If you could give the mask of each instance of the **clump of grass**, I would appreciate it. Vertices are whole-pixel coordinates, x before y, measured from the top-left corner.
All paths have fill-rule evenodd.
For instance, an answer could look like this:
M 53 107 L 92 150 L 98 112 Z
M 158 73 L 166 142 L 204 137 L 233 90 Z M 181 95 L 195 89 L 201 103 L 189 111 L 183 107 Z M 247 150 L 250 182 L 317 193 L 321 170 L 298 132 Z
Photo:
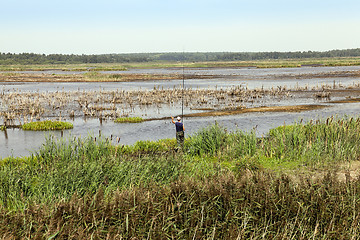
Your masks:
M 118 118 L 113 121 L 116 123 L 139 123 L 144 121 L 144 119 L 140 117 L 126 117 L 122 118 Z
M 0 161 L 0 185 L 4 185 L 0 191 L 0 206 L 15 210 L 22 209 L 31 202 L 42 203 L 52 203 L 57 200 L 71 197 L 75 193 L 81 196 L 85 194 L 94 194 L 102 185 L 107 193 L 118 189 L 129 188 L 140 185 L 144 186 L 154 182 L 158 184 L 167 184 L 177 179 L 181 172 L 183 162 L 174 157 L 162 154 L 168 145 L 175 144 L 173 140 L 157 142 L 158 148 L 154 144 L 144 147 L 145 143 L 135 145 L 132 150 L 113 146 L 107 139 L 97 139 L 90 136 L 84 139 L 80 138 L 61 139 L 57 141 L 54 137 L 48 137 L 44 145 L 30 157 L 19 158 L 9 157 Z M 139 151 L 145 151 L 152 154 L 143 154 Z M 144 146 L 139 150 L 138 145 Z
M 110 81 L 108 80 L 115 81 L 119 81 L 123 79 L 123 75 L 121 74 L 108 74 L 97 72 L 99 71 L 96 67 L 96 69 L 90 71 L 83 74 L 86 80 L 87 79 L 91 81 Z
M 56 130 L 72 129 L 73 128 L 73 124 L 68 122 L 46 120 L 46 121 L 33 122 L 22 125 L 22 129 L 25 130 L 39 131 Z
M 216 151 L 220 150 L 223 145 L 224 147 L 225 141 L 227 137 L 227 133 L 225 128 L 223 128 L 217 124 L 214 125 L 210 126 L 201 130 L 192 136 L 190 136 L 190 140 L 186 141 L 185 147 L 187 148 L 187 152 L 193 155 L 200 155 L 209 154 L 213 155 Z
M 275 159 L 281 162 L 287 162 L 296 161 L 302 164 L 313 165 L 333 164 L 339 161 L 344 162 L 358 159 L 360 156 L 360 149 L 359 151 L 360 140 L 358 136 L 360 129 L 360 118 L 356 119 L 352 118 L 347 118 L 337 119 L 332 117 L 325 120 L 311 121 L 305 124 L 297 124 L 285 126 L 281 126 L 274 129 L 270 130 L 268 138 L 263 139 L 262 145 L 263 155 L 271 159 Z

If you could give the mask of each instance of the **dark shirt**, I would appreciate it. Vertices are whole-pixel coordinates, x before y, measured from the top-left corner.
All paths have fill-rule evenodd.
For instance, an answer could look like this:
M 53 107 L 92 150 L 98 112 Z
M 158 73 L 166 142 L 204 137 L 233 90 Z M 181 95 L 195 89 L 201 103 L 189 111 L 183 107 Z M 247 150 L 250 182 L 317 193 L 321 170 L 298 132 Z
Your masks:
M 176 132 L 180 132 L 183 131 L 183 123 L 179 122 L 176 122 L 175 124 L 176 128 Z

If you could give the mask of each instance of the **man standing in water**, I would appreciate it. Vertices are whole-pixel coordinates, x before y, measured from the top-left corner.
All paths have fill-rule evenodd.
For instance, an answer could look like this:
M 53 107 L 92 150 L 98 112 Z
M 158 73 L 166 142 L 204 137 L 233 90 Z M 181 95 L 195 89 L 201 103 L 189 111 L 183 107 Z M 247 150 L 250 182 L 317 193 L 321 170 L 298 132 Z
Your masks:
M 184 140 L 184 133 L 185 129 L 183 123 L 182 124 L 181 119 L 178 115 L 177 120 L 177 122 L 174 121 L 174 117 L 171 117 L 172 121 L 173 124 L 174 122 L 176 129 L 176 138 L 178 147 L 181 147 L 181 149 L 183 148 Z

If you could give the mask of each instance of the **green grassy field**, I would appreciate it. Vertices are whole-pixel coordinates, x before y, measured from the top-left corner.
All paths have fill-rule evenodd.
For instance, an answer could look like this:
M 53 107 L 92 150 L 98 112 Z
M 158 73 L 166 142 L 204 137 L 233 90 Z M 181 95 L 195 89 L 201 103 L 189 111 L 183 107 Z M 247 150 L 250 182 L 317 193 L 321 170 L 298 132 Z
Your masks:
M 282 126 L 273 129 L 264 138 L 257 138 L 254 133 L 230 132 L 216 124 L 187 137 L 183 150 L 175 151 L 176 139 L 167 139 L 156 141 L 140 141 L 130 146 L 115 146 L 107 139 L 97 139 L 91 136 L 57 141 L 50 136 L 41 148 L 29 157 L 17 158 L 10 157 L 0 160 L 0 181 L 2 187 L 0 191 L 0 235 L 7 238 L 32 239 L 47 239 L 51 238 L 68 239 L 119 239 L 123 238 L 152 239 L 317 239 L 360 238 L 360 185 L 358 180 L 350 180 L 349 167 L 360 159 L 360 118 L 329 118 L 321 121 Z M 345 181 L 337 178 L 345 171 Z
M 155 62 L 137 63 L 115 64 L 106 63 L 88 64 L 59 64 L 37 65 L 0 65 L 0 71 L 20 71 L 31 70 L 38 71 L 55 69 L 67 71 L 123 71 L 132 68 L 153 68 L 184 67 L 188 68 L 209 67 L 247 67 L 270 68 L 293 67 L 300 67 L 305 65 L 337 66 L 349 66 L 360 65 L 360 57 L 335 57 L 333 58 L 313 58 L 291 59 L 281 59 L 277 60 L 273 59 L 267 60 L 239 61 L 224 61 L 202 62 Z

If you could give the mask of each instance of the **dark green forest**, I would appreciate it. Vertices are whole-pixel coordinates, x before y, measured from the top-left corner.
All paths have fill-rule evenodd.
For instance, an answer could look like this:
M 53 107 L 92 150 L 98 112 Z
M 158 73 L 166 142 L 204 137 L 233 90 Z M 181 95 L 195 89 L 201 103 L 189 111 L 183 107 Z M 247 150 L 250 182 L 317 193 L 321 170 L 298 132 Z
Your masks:
M 94 63 L 130 63 L 161 62 L 173 62 L 182 61 L 189 62 L 220 61 L 242 61 L 282 59 L 320 58 L 343 57 L 360 57 L 360 48 L 355 49 L 337 50 L 324 51 L 322 52 L 314 51 L 280 52 L 191 52 L 151 53 L 141 53 L 119 54 L 80 55 L 70 54 L 51 54 L 19 53 L 0 53 L 0 65 L 29 64 L 71 64 Z

